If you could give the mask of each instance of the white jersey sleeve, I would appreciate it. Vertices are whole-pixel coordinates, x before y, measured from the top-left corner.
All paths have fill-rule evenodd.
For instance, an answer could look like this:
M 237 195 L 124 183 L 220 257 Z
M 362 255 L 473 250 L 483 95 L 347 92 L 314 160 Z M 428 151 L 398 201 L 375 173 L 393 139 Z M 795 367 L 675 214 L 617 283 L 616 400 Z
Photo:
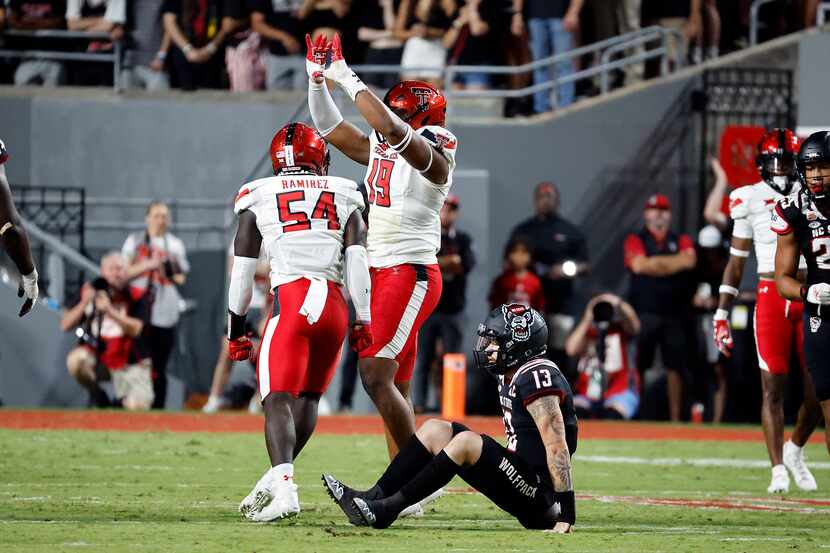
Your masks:
M 456 161 L 457 140 L 448 130 L 435 126 L 427 126 L 417 130 L 418 134 L 431 143 L 449 162 L 449 173 L 445 184 L 432 183 L 386 143 L 384 139 L 375 132 L 370 134 L 370 154 L 365 181 L 370 208 L 369 213 L 368 248 L 370 267 L 388 267 L 407 263 L 428 265 L 437 263 L 437 253 L 440 247 L 440 210 L 450 190 Z
M 736 189 L 731 192 L 729 198 L 729 205 L 730 217 L 734 220 L 734 225 L 732 235 L 737 238 L 746 239 L 753 239 L 753 231 L 752 224 L 749 219 L 749 206 L 750 200 L 749 187 L 745 186 Z
M 319 277 L 342 285 L 343 235 L 349 216 L 355 211 L 363 208 L 364 202 L 355 182 L 337 177 L 295 174 L 257 180 L 242 187 L 234 203 L 234 212 L 249 210 L 256 215 L 257 226 L 262 236 L 262 247 L 269 260 L 272 288 L 303 277 Z

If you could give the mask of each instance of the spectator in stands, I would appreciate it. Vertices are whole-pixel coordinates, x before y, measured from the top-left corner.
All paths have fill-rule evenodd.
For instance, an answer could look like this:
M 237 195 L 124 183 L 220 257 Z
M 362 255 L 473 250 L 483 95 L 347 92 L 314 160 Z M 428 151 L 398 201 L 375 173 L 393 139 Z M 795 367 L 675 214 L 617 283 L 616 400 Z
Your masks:
M 578 29 L 583 0 L 515 0 L 516 12 L 514 16 L 516 27 L 526 25 L 530 34 L 530 45 L 534 60 L 540 60 L 556 54 L 564 53 L 573 48 L 573 35 Z M 574 82 L 569 82 L 555 88 L 557 96 L 557 107 L 562 108 L 571 104 L 574 99 Z M 534 94 L 534 111 L 538 114 L 552 110 L 550 99 L 551 90 L 543 90 Z M 557 63 L 554 68 L 555 78 L 562 78 L 573 73 L 574 65 L 572 60 L 566 60 Z M 550 81 L 550 73 L 547 66 L 534 69 L 534 84 L 538 85 Z
M 220 340 L 220 349 L 214 369 L 212 383 L 207 402 L 203 407 L 203 413 L 215 413 L 221 409 L 238 407 L 245 402 L 249 405 L 249 410 L 258 412 L 260 399 L 256 387 L 256 378 L 253 379 L 253 386 L 244 385 L 228 389 L 233 363 L 228 353 L 227 327 Z M 261 256 L 257 265 L 254 277 L 254 286 L 252 290 L 252 297 L 246 320 L 246 334 L 253 339 L 260 339 L 260 329 L 273 301 L 270 297 L 270 268 L 267 258 Z M 227 267 L 227 273 L 230 274 L 233 264 L 234 251 L 232 244 L 228 250 Z M 250 365 L 254 372 L 257 365 L 253 361 Z
M 122 75 L 122 83 L 125 88 L 139 88 L 155 91 L 165 90 L 169 89 L 169 78 L 163 68 L 167 57 L 171 42 L 170 34 L 164 31 L 161 21 L 161 9 L 164 0 L 135 0 L 131 3 L 132 17 L 132 31 L 130 35 L 129 47 L 125 59 L 126 68 Z
M 493 21 L 491 27 L 491 55 L 496 63 L 514 67 L 528 64 L 531 60 L 526 29 L 521 22 L 516 23 L 514 0 L 492 0 L 496 6 L 495 10 L 498 15 Z M 505 99 L 503 111 L 504 117 L 528 116 L 533 114 L 533 99 L 531 95 L 522 97 Z M 515 90 L 525 88 L 531 85 L 533 75 L 529 72 L 512 74 L 506 77 L 507 88 Z
M 560 195 L 556 186 L 550 182 L 542 182 L 536 186 L 534 197 L 535 216 L 516 226 L 511 233 L 511 238 L 522 236 L 531 242 L 536 273 L 542 281 L 545 298 L 546 313 L 548 320 L 550 345 L 549 356 L 563 368 L 567 367 L 567 357 L 564 352 L 564 344 L 573 327 L 574 321 L 572 304 L 574 279 L 586 273 L 589 269 L 587 248 L 584 236 L 578 228 L 559 215 Z
M 405 42 L 401 62 L 403 79 L 417 79 L 427 81 L 437 86 L 442 86 L 441 77 L 446 61 L 447 52 L 442 40 L 455 19 L 458 8 L 455 0 L 401 0 L 396 27 L 396 36 Z
M 314 38 L 324 33 L 330 41 L 336 32 L 343 36 L 345 30 L 346 18 L 350 10 L 351 0 L 304 0 L 298 12 L 298 17 L 304 26 Z
M 167 389 L 167 366 L 175 341 L 175 333 L 179 318 L 181 297 L 177 287 L 184 285 L 189 266 L 183 241 L 168 232 L 169 218 L 169 208 L 164 202 L 154 201 L 147 208 L 145 220 L 146 230 L 128 235 L 122 248 L 122 253 L 129 263 L 127 274 L 132 286 L 148 299 L 150 307 L 144 333 L 151 357 L 154 375 L 153 387 L 155 395 L 153 408 L 164 408 Z
M 414 390 L 414 407 L 417 413 L 428 409 L 430 374 L 436 356 L 437 344 L 440 339 L 442 353 L 457 353 L 461 351 L 462 329 L 461 317 L 466 304 L 467 276 L 475 265 L 475 258 L 471 247 L 472 241 L 469 235 L 456 228 L 460 203 L 457 196 L 450 193 L 440 211 L 441 227 L 441 245 L 438 255 L 438 263 L 441 269 L 443 286 L 440 300 L 432 315 L 425 321 L 418 335 L 418 351 Z M 435 378 L 438 405 L 440 403 L 441 379 Z M 443 364 L 439 362 L 439 371 L 443 369 Z
M 629 341 L 639 333 L 640 323 L 636 313 L 630 305 L 615 295 L 609 293 L 596 296 L 588 304 L 581 320 L 566 341 L 566 351 L 570 357 L 577 358 L 578 378 L 574 388 L 574 405 L 580 418 L 631 419 L 637 412 L 639 405 L 639 376 L 636 368 L 630 362 Z
M 713 157 L 710 161 L 710 167 L 715 178 L 715 182 L 707 198 L 704 208 L 703 217 L 708 224 L 713 225 L 721 232 L 725 232 L 729 225 L 729 220 L 724 209 L 724 200 L 727 194 L 727 176 L 718 159 Z
M 449 30 L 444 36 L 443 43 L 449 52 L 448 65 L 486 65 L 490 64 L 488 45 L 491 21 L 498 15 L 494 10 L 495 6 L 492 0 L 466 0 Z M 476 89 L 480 90 L 488 88 L 490 83 L 488 74 L 482 73 L 462 73 L 457 75 L 455 85 L 463 89 Z
M 240 1 L 231 1 L 226 4 L 226 11 L 221 23 L 228 33 L 225 62 L 231 91 L 246 92 L 265 89 L 266 80 L 265 50 L 262 46 L 263 38 L 251 29 L 248 3 Z
M 696 288 L 693 303 L 698 315 L 698 329 L 697 336 L 707 369 L 711 368 L 711 372 L 698 370 L 694 376 L 697 400 L 705 405 L 709 403 L 711 378 L 710 373 L 714 376 L 715 387 L 712 404 L 712 422 L 716 424 L 722 422 L 726 404 L 727 384 L 726 365 L 712 338 L 713 317 L 718 305 L 718 289 L 729 258 L 728 249 L 718 228 L 713 225 L 707 225 L 699 231 L 697 245 L 697 263 L 694 277 Z
M 647 201 L 644 212 L 644 226 L 642 230 L 627 237 L 624 244 L 625 266 L 631 272 L 630 302 L 641 319 L 641 330 L 638 343 L 637 366 L 642 372 L 652 367 L 656 350 L 659 346 L 663 363 L 668 373 L 667 387 L 671 421 L 680 421 L 683 402 L 683 383 L 686 370 L 686 357 L 691 345 L 687 339 L 692 327 L 691 309 L 690 272 L 695 267 L 697 259 L 694 244 L 688 235 L 671 232 L 671 206 L 667 197 L 661 194 L 655 194 Z
M 644 19 L 653 24 L 680 31 L 682 35 L 682 40 L 678 42 L 674 37 L 668 43 L 670 59 L 674 59 L 677 54 L 685 58 L 688 53 L 689 41 L 698 35 L 702 26 L 702 0 L 643 0 L 643 7 Z
M 617 6 L 617 26 L 619 34 L 625 34 L 634 32 L 640 30 L 641 26 L 641 22 L 642 0 L 620 0 Z M 628 64 L 623 70 L 625 74 L 625 84 L 628 85 L 642 81 L 644 74 L 644 62 Z M 626 51 L 625 56 L 631 56 L 638 55 L 646 51 L 642 45 L 639 45 Z
M 269 53 L 265 56 L 266 76 L 266 89 L 271 90 L 304 90 L 307 82 L 301 43 L 301 26 L 296 14 L 302 4 L 295 0 L 248 0 L 251 13 L 251 29 L 267 41 Z
M 113 41 L 120 40 L 124 37 L 124 26 L 126 22 L 126 0 L 67 0 L 66 7 L 66 15 L 67 29 L 75 31 L 86 31 L 92 33 L 108 33 Z
M 696 35 L 693 38 L 695 45 L 692 52 L 692 61 L 696 64 L 702 63 L 706 59 L 713 59 L 719 57 L 719 49 L 721 29 L 721 20 L 716 0 L 702 0 L 701 13 L 701 24 Z
M 8 5 L 9 15 L 8 21 L 10 29 L 19 30 L 53 30 L 65 28 L 64 15 L 66 11 L 66 6 L 64 0 L 10 0 Z M 64 64 L 54 60 L 23 60 L 14 72 L 14 85 L 23 86 L 37 84 L 52 87 L 57 86 L 63 82 L 65 75 Z M 20 37 L 14 37 L 9 45 L 19 49 L 45 49 L 60 47 L 53 42 L 40 38 L 29 39 Z
M 394 0 L 366 0 L 362 7 L 361 24 L 358 30 L 357 38 L 368 45 L 365 60 L 366 64 L 389 65 L 399 65 L 401 61 L 403 42 L 399 39 L 394 34 L 396 18 L 394 6 Z M 366 73 L 364 81 L 384 89 L 388 89 L 399 81 L 397 72 L 390 73 Z
M 126 269 L 126 262 L 121 254 L 116 252 L 105 255 L 101 262 L 101 277 L 83 285 L 79 300 L 72 308 L 65 310 L 61 322 L 63 332 L 75 332 L 79 339 L 79 344 L 67 355 L 67 367 L 70 374 L 90 392 L 90 404 L 103 407 L 112 405 L 109 398 L 99 384 L 98 374 L 102 371 L 105 379 L 112 378 L 116 399 L 126 409 L 149 409 L 154 399 L 150 363 L 140 341 L 147 304 L 145 299 L 137 299 L 130 294 Z
M 532 245 L 528 240 L 520 236 L 516 236 L 509 241 L 505 247 L 503 258 L 504 270 L 501 275 L 494 280 L 491 286 L 488 298 L 491 310 L 503 304 L 520 303 L 531 307 L 542 313 L 545 313 L 545 298 L 541 281 L 533 272 Z
M 165 0 L 162 9 L 162 19 L 165 32 L 169 34 L 172 42 L 167 57 L 167 62 L 172 86 L 183 90 L 190 91 L 200 88 L 220 88 L 223 82 L 224 52 L 224 44 L 230 30 L 222 25 L 226 0 Z

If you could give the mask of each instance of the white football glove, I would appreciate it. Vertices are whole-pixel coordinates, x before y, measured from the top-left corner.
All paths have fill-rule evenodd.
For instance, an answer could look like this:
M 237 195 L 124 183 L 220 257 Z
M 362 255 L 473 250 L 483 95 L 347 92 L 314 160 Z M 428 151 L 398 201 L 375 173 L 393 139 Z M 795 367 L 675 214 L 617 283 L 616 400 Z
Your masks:
M 330 55 L 327 60 L 326 66 L 324 72 L 324 76 L 328 79 L 332 80 L 348 94 L 352 101 L 354 101 L 358 93 L 368 88 L 350 68 L 345 61 L 342 50 L 341 40 L 339 34 L 335 34 L 334 38 L 329 45 Z
M 811 303 L 819 305 L 830 305 L 830 284 L 826 283 L 819 283 L 809 286 L 806 296 L 806 300 Z
M 28 313 L 33 307 L 39 296 L 38 279 L 38 274 L 36 270 L 33 270 L 30 274 L 21 276 L 18 292 L 18 297 L 27 297 L 19 313 L 19 317 L 22 317 Z

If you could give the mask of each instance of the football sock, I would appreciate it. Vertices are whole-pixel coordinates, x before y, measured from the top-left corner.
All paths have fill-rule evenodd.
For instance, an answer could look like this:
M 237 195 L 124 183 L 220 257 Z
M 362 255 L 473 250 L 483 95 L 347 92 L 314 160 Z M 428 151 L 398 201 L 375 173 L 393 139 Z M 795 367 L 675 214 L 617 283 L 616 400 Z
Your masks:
M 284 482 L 288 482 L 293 481 L 294 468 L 292 463 L 283 463 L 272 467 L 271 471 L 272 473 L 272 481 L 276 484 L 281 484 Z
M 402 486 L 397 493 L 380 501 L 381 509 L 395 516 L 407 507 L 422 500 L 432 493 L 448 484 L 461 468 L 442 450 L 438 455 L 408 482 Z
M 410 480 L 413 474 L 417 474 L 434 459 L 433 455 L 414 434 L 395 457 L 377 482 L 364 496 L 373 499 L 378 499 L 391 496 L 400 490 L 402 486 Z

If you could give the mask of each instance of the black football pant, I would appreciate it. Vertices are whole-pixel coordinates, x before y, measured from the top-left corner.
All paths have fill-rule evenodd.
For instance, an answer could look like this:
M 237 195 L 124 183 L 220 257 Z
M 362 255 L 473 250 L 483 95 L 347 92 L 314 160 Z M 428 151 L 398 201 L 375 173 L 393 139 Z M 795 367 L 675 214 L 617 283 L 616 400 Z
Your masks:
M 149 351 L 152 362 L 154 399 L 152 409 L 164 409 L 167 391 L 167 367 L 175 342 L 175 335 L 176 331 L 175 327 L 171 328 L 163 328 L 150 325 L 147 329 L 145 334 L 146 344 Z
M 822 306 L 822 310 L 826 308 L 827 314 L 822 317 L 817 316 L 815 309 L 811 307 L 804 310 L 804 344 L 806 363 L 814 385 L 818 402 L 830 400 L 830 306 Z

